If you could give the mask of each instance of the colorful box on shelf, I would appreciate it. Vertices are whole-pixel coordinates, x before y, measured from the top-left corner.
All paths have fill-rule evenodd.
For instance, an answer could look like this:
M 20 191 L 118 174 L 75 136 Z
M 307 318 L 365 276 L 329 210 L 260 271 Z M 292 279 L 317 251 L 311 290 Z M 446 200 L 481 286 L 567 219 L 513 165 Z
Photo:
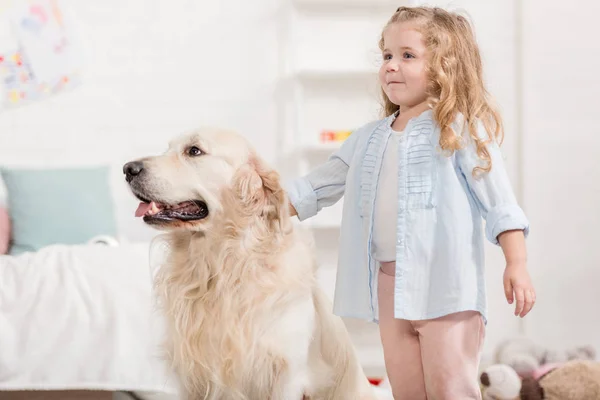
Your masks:
M 323 130 L 320 134 L 320 143 L 342 142 L 348 138 L 352 132 L 348 130 Z

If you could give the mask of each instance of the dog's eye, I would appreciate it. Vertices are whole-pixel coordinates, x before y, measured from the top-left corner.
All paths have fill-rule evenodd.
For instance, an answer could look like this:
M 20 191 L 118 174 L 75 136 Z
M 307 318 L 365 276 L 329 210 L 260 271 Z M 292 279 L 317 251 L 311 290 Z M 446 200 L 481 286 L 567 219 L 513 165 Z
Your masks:
M 193 157 L 201 155 L 205 153 L 199 148 L 195 146 L 193 146 L 188 149 L 188 155 L 193 156 Z

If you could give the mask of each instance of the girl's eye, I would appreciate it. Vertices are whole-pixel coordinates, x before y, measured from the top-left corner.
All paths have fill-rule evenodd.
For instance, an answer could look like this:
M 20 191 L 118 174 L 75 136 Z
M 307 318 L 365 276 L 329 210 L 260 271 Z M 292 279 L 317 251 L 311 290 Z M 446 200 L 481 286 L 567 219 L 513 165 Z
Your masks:
M 392 59 L 392 55 L 390 54 L 383 54 L 383 58 L 384 60 L 388 60 Z
M 414 55 L 410 54 L 412 53 L 405 52 L 404 54 L 403 52 L 403 58 L 408 59 L 415 58 Z

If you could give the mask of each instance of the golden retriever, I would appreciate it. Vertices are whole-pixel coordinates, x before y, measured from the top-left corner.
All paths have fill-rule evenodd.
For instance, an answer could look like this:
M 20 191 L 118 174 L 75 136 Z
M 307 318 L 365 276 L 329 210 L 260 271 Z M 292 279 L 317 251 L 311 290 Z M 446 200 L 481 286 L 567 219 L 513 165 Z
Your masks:
M 170 251 L 155 280 L 158 298 L 167 321 L 167 353 L 188 399 L 251 400 L 331 400 L 376 399 L 372 389 L 358 362 L 354 348 L 343 321 L 332 313 L 330 302 L 317 283 L 313 248 L 309 235 L 293 226 L 288 209 L 288 201 L 277 172 L 267 166 L 245 139 L 234 132 L 205 128 L 173 140 L 165 154 L 140 159 L 126 164 L 123 169 L 132 192 L 142 201 L 135 214 L 149 224 L 168 233 Z

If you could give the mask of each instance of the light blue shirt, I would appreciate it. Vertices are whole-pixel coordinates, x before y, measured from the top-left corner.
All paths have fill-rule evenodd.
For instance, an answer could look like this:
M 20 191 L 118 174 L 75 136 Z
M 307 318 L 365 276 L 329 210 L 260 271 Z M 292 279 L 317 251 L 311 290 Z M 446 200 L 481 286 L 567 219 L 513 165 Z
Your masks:
M 396 218 L 397 222 L 395 300 L 395 318 L 411 320 L 430 319 L 461 311 L 472 310 L 479 311 L 487 322 L 487 309 L 484 273 L 484 232 L 488 240 L 498 245 L 497 236 L 504 231 L 518 229 L 529 232 L 529 223 L 514 195 L 499 147 L 494 141 L 487 146 L 493 163 L 491 171 L 477 177 L 472 176 L 473 167 L 482 164 L 475 151 L 474 143 L 466 131 L 462 135 L 465 146 L 451 155 L 443 154 L 439 146 L 440 129 L 433 117 L 432 111 L 428 110 L 408 122 L 403 134 L 398 138 L 398 205 Z M 287 193 L 301 221 L 315 215 L 324 207 L 332 205 L 344 197 L 343 211 L 340 231 L 338 264 L 333 312 L 344 317 L 353 317 L 378 322 L 377 285 L 378 262 L 374 259 L 372 244 L 374 206 L 383 155 L 392 131 L 391 126 L 396 114 L 381 120 L 372 122 L 356 130 L 324 164 L 314 169 L 306 176 L 287 182 Z M 461 135 L 462 125 L 457 118 L 453 128 Z M 479 136 L 488 137 L 480 123 Z

